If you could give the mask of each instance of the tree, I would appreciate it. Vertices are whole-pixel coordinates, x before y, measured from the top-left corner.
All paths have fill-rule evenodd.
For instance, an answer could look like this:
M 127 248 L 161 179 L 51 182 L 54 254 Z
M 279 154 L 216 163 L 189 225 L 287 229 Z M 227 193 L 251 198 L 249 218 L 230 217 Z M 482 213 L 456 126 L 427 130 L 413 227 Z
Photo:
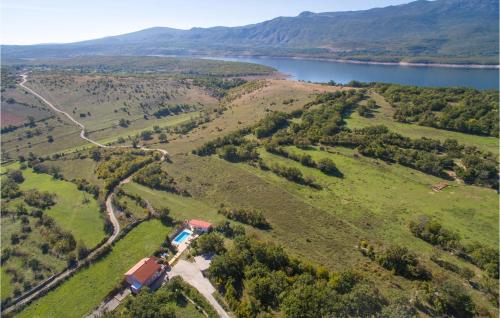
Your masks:
M 392 246 L 381 253 L 377 256 L 377 260 L 380 265 L 386 269 L 394 271 L 395 274 L 411 279 L 420 279 L 425 280 L 430 278 L 430 273 L 425 270 L 419 263 L 417 258 L 415 254 L 411 252 L 406 248 L 398 246 Z
M 170 209 L 167 207 L 162 207 L 156 210 L 159 216 L 159 219 L 166 225 L 171 225 L 173 220 L 172 221 L 172 217 L 170 215 Z
M 225 252 L 224 241 L 223 237 L 221 237 L 218 233 L 212 232 L 200 236 L 193 244 L 197 254 L 220 254 Z
M 87 247 L 86 246 L 83 241 L 79 241 L 77 245 L 77 256 L 79 260 L 81 260 L 85 258 L 89 253 L 89 251 Z
M 144 140 L 148 140 L 152 139 L 152 136 L 153 132 L 149 130 L 145 130 L 140 133 L 140 136 L 143 141 Z
M 52 135 L 48 135 L 50 136 L 47 136 L 47 141 L 50 143 L 54 142 L 54 139 Z
M 168 136 L 164 133 L 162 133 L 159 135 L 159 139 L 160 143 L 166 143 L 168 142 L 167 137 Z
M 124 128 L 128 127 L 130 123 L 130 121 L 122 118 L 122 119 L 119 120 L 119 126 L 123 127 Z
M 28 119 L 28 126 L 32 128 L 36 126 L 35 118 L 33 116 L 29 116 L 27 117 Z
M 331 159 L 327 158 L 322 158 L 317 162 L 317 166 L 322 172 L 326 174 L 331 175 L 341 176 L 342 174 L 338 169 L 335 164 Z
M 8 171 L 8 177 L 12 179 L 14 182 L 18 183 L 22 183 L 24 180 L 24 178 L 21 170 L 12 170 Z
M 131 141 L 132 142 L 132 146 L 133 148 L 137 148 L 139 143 L 139 138 L 137 137 L 133 137 Z
M 91 158 L 95 161 L 97 162 L 101 160 L 101 153 L 99 149 L 95 148 L 93 150 L 92 148 L 91 154 Z

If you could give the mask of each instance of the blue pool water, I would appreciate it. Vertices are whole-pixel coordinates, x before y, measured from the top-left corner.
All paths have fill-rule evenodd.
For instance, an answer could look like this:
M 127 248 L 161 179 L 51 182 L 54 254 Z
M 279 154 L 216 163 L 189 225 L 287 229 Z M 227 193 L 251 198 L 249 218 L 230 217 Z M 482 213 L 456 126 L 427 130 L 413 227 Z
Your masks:
M 185 230 L 184 230 L 176 236 L 173 241 L 173 243 L 180 244 L 186 240 L 191 234 L 189 231 Z

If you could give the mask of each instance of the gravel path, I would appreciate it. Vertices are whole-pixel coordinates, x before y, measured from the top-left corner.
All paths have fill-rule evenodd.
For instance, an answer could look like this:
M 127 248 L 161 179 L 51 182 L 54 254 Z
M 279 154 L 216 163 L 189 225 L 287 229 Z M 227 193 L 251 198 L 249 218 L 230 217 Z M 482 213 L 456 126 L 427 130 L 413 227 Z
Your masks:
M 171 269 L 168 275 L 170 277 L 181 276 L 187 283 L 191 285 L 199 291 L 207 300 L 214 308 L 221 318 L 230 318 L 229 314 L 227 313 L 212 295 L 216 290 L 208 279 L 204 277 L 197 263 L 195 262 L 192 263 L 184 260 L 179 260 Z

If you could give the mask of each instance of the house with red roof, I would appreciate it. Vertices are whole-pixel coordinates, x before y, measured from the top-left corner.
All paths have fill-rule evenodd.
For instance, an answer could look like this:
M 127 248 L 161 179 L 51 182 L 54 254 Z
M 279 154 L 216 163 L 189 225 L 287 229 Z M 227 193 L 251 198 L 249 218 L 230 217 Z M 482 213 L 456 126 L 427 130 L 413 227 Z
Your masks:
M 193 232 L 203 233 L 207 232 L 212 229 L 213 225 L 210 223 L 205 221 L 194 219 L 192 219 L 188 221 L 187 224 Z
M 155 257 L 150 257 L 148 258 L 144 258 L 136 264 L 125 273 L 125 278 L 131 289 L 133 293 L 139 292 L 143 286 L 148 286 L 152 283 L 162 274 L 163 270 L 163 266 L 158 263 L 158 259 Z

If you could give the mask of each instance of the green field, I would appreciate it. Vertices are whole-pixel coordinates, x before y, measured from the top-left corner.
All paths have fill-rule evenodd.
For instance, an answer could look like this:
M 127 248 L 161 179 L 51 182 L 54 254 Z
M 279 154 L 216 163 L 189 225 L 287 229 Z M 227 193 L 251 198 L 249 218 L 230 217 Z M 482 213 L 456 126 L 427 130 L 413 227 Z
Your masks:
M 156 220 L 152 220 L 141 224 L 114 245 L 112 252 L 101 260 L 87 268 L 81 270 L 63 284 L 40 299 L 30 305 L 15 317 L 45 317 L 55 318 L 62 317 L 67 318 L 84 316 L 100 303 L 104 298 L 123 278 L 124 273 L 139 260 L 152 254 L 160 245 L 171 230 Z
M 48 243 L 47 236 L 37 224 L 38 219 L 27 215 L 28 225 L 31 229 L 29 233 L 22 232 L 23 224 L 20 219 L 9 216 L 2 216 L 1 221 L 1 233 L 2 251 L 9 249 L 16 252 L 1 263 L 1 296 L 2 300 L 15 295 L 15 291 L 19 292 L 28 290 L 32 286 L 56 273 L 60 272 L 66 265 L 65 257 L 42 252 L 40 246 L 44 243 Z M 3 204 L 2 208 L 7 209 L 14 210 L 17 205 L 22 203 L 22 199 L 17 199 Z M 14 245 L 11 241 L 12 234 L 21 235 L 21 233 L 28 236 Z M 36 259 L 41 265 L 36 272 L 27 265 L 29 261 Z M 18 279 L 14 281 L 12 271 Z M 25 288 L 25 283 L 29 284 Z
M 26 180 L 19 186 L 23 190 L 36 189 L 40 191 L 48 191 L 56 194 L 56 205 L 48 209 L 46 214 L 54 218 L 58 225 L 63 229 L 71 232 L 77 241 L 83 241 L 86 246 L 90 248 L 98 244 L 105 236 L 103 225 L 104 221 L 99 211 L 99 206 L 96 200 L 89 194 L 78 190 L 76 185 L 67 181 L 55 180 L 50 175 L 34 173 L 31 169 L 26 169 L 22 172 Z M 85 198 L 87 203 L 83 202 Z
M 1 267 L 0 278 L 0 289 L 1 299 L 2 301 L 13 294 L 13 288 L 10 277 L 8 275 L 5 271 L 5 267 Z
M 373 117 L 366 118 L 361 116 L 356 112 L 352 113 L 350 117 L 347 119 L 348 127 L 353 128 L 361 128 L 373 125 L 385 125 L 391 130 L 411 138 L 418 138 L 423 137 L 441 140 L 450 139 L 455 139 L 460 143 L 469 146 L 475 146 L 482 151 L 491 152 L 498 157 L 499 153 L 499 143 L 497 138 L 491 137 L 480 136 L 422 126 L 415 124 L 411 124 L 396 122 L 393 118 L 394 109 L 382 96 L 376 93 L 371 93 L 371 97 L 376 101 L 378 108 L 374 110 Z
M 184 220 L 194 218 L 202 219 L 211 222 L 215 222 L 226 219 L 224 217 L 217 213 L 216 208 L 208 205 L 198 200 L 189 197 L 185 197 L 175 194 L 169 193 L 164 191 L 154 190 L 133 182 L 123 186 L 125 192 L 138 195 L 142 198 L 147 200 L 155 207 L 167 206 L 171 211 L 172 217 L 177 220 Z

